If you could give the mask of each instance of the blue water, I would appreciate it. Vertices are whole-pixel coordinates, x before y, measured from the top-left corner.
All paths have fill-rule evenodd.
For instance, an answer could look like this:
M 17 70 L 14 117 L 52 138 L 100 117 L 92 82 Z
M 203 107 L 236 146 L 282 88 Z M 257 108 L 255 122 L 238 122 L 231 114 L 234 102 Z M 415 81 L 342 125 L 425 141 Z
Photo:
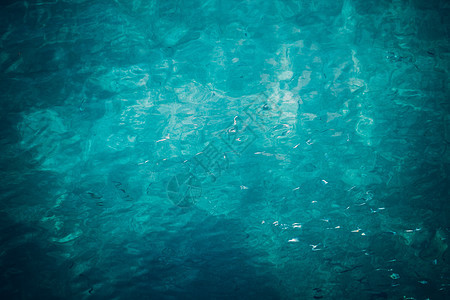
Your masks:
M 450 26 L 450 4 L 444 0 L 332 0 L 237 1 L 229 0 L 181 1 L 144 0 L 3 1 L 0 7 L 0 99 L 1 103 L 0 150 L 0 299 L 450 299 L 450 179 Z

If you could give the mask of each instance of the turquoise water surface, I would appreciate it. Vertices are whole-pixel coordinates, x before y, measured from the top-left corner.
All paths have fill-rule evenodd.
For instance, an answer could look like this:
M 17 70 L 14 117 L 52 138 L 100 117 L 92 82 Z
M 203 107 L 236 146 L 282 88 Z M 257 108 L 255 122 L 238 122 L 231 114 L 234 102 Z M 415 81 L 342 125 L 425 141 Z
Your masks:
M 8 1 L 0 3 L 0 85 L 1 91 L 0 162 L 0 299 L 427 299 L 450 299 L 450 100 L 450 4 L 444 0 L 282 0 L 264 1 L 206 0 L 202 1 L 122 0 L 80 0 Z

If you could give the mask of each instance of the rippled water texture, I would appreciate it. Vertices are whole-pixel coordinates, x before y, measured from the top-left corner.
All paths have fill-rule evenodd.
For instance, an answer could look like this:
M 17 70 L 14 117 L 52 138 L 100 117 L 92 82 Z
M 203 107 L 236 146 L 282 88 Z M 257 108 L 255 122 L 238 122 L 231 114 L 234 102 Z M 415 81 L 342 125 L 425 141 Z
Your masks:
M 127 0 L 71 1 L 3 1 L 0 5 L 0 94 L 1 107 L 0 146 L 0 299 L 418 299 L 450 299 L 450 181 L 450 80 L 450 6 L 446 0 L 301 0 L 257 1 L 212 0 L 198 1 Z

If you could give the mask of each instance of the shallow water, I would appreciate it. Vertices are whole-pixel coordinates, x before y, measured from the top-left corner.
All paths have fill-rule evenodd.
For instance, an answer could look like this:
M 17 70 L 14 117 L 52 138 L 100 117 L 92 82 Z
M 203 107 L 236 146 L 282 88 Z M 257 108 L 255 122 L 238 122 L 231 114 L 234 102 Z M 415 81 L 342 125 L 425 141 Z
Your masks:
M 0 237 L 1 299 L 443 299 L 450 296 L 449 204 L 450 140 L 449 66 L 450 6 L 446 1 L 289 0 L 283 1 L 124 1 L 3 1 L 0 7 L 1 168 Z

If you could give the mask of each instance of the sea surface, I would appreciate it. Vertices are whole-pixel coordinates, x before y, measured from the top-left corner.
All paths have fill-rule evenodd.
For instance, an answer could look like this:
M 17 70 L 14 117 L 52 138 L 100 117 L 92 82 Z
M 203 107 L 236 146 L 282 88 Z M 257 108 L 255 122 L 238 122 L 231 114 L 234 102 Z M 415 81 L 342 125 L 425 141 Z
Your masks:
M 450 299 L 450 2 L 443 0 L 211 0 L 196 1 L 164 0 L 81 0 L 9 1 L 0 3 L 0 299 L 32 299 L 156 299 L 160 300 L 245 299 Z

